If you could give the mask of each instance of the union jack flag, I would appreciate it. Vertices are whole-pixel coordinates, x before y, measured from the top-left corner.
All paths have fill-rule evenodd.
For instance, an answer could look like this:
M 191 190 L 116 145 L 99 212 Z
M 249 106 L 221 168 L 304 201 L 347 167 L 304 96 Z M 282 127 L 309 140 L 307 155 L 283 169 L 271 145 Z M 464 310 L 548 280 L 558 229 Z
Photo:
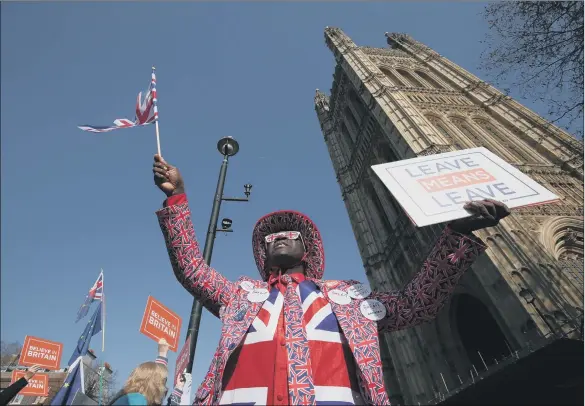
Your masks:
M 81 130 L 90 132 L 99 133 L 109 132 L 117 129 L 148 125 L 154 123 L 158 118 L 156 83 L 155 69 L 153 66 L 150 85 L 147 91 L 139 93 L 137 97 L 134 120 L 126 119 L 116 119 L 113 126 L 102 126 L 82 125 L 78 126 Z
M 95 301 L 103 301 L 103 270 L 98 277 L 98 278 L 87 294 L 85 301 L 79 309 L 76 322 L 77 322 L 87 315 L 91 304 Z

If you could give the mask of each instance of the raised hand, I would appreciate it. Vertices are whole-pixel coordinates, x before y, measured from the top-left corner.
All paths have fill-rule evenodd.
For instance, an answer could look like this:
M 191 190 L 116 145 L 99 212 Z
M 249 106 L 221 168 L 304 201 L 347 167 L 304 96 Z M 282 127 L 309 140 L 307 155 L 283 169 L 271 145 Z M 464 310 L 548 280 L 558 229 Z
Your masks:
M 169 197 L 175 195 L 184 193 L 184 185 L 182 177 L 178 169 L 175 167 L 167 163 L 160 155 L 156 154 L 154 157 L 153 169 L 155 185 Z
M 28 369 L 25 375 L 25 378 L 27 381 L 31 379 L 41 368 L 39 365 L 34 365 L 29 368 Z
M 161 338 L 158 343 L 158 350 L 159 356 L 166 357 L 169 350 L 170 346 L 166 340 L 167 339 Z
M 471 217 L 464 218 L 453 221 L 450 225 L 451 229 L 462 234 L 467 234 L 480 229 L 496 226 L 500 220 L 511 214 L 510 209 L 504 204 L 498 201 L 490 199 L 485 199 L 485 200 L 466 203 L 464 207 L 471 214 Z

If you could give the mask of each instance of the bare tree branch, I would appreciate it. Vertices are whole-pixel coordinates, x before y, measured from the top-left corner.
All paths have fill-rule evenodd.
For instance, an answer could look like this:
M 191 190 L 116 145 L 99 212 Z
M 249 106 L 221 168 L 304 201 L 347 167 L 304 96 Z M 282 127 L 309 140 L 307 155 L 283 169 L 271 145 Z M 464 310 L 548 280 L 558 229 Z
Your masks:
M 526 1 L 493 2 L 486 6 L 483 13 L 490 29 L 483 43 L 488 46 L 482 55 L 482 69 L 487 72 L 490 79 L 501 86 L 516 87 L 523 99 L 542 100 L 547 106 L 550 121 L 568 129 L 575 123 L 573 130 L 580 139 L 583 135 L 583 113 L 584 79 L 583 74 L 584 58 L 584 1 L 554 1 L 548 2 Z
M 101 366 L 97 365 L 95 367 L 86 369 L 85 377 L 85 394 L 97 402 L 99 400 L 100 392 L 100 378 Z M 104 373 L 104 377 L 102 383 L 102 404 L 108 404 L 116 393 L 117 372 L 115 370 L 112 374 Z
M 15 361 L 15 358 L 18 357 L 23 346 L 19 342 L 8 343 L 4 341 L 0 341 L 0 365 L 5 366 L 9 365 L 11 362 Z

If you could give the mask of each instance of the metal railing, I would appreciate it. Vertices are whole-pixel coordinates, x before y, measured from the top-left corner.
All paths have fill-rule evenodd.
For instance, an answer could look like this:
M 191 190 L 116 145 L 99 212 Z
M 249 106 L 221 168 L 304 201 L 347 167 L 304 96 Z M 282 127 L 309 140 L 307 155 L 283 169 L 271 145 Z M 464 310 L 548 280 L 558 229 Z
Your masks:
M 442 390 L 435 391 L 435 396 L 423 404 L 428 405 L 436 405 L 472 386 L 477 382 L 495 374 L 512 364 L 545 347 L 560 339 L 569 338 L 583 340 L 583 329 L 582 320 L 570 320 L 576 322 L 577 327 L 565 332 L 551 332 L 536 339 L 526 341 L 525 346 L 519 350 L 513 351 L 510 348 L 510 354 L 504 357 L 499 362 L 496 358 L 496 364 L 487 365 L 484 361 L 483 363 L 484 369 L 477 370 L 476 365 L 471 365 L 469 376 L 463 379 L 458 375 L 459 380 L 461 384 L 453 389 L 450 389 L 447 385 L 442 374 L 440 374 L 442 381 L 438 383 L 439 387 L 444 387 L 444 391 Z M 478 352 L 483 362 L 483 356 Z

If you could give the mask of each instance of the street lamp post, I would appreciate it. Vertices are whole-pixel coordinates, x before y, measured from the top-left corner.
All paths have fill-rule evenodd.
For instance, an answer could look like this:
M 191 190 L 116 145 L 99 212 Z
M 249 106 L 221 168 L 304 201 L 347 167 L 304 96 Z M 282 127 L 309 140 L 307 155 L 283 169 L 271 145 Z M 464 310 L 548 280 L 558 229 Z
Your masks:
M 541 319 L 546 325 L 550 331 L 551 334 L 556 335 L 556 331 L 547 320 L 545 316 L 538 307 L 535 303 L 535 299 L 536 299 L 532 293 L 532 291 L 528 289 L 522 288 L 518 294 L 529 304 L 533 307 Z
M 222 228 L 218 230 L 217 226 L 221 204 L 222 201 L 229 201 L 248 202 L 252 185 L 248 184 L 244 185 L 246 198 L 224 198 L 223 193 L 229 157 L 236 155 L 239 150 L 239 145 L 237 141 L 231 137 L 224 137 L 218 141 L 217 148 L 219 152 L 223 155 L 223 160 L 220 169 L 218 181 L 214 198 L 210 220 L 203 252 L 203 259 L 207 265 L 210 265 L 215 238 L 217 231 L 228 232 L 234 232 L 231 228 L 231 219 L 222 219 Z M 187 368 L 187 372 L 191 373 L 194 361 L 194 357 L 198 335 L 202 311 L 202 305 L 198 300 L 194 299 L 191 311 L 187 337 L 190 337 L 190 350 L 189 363 Z

